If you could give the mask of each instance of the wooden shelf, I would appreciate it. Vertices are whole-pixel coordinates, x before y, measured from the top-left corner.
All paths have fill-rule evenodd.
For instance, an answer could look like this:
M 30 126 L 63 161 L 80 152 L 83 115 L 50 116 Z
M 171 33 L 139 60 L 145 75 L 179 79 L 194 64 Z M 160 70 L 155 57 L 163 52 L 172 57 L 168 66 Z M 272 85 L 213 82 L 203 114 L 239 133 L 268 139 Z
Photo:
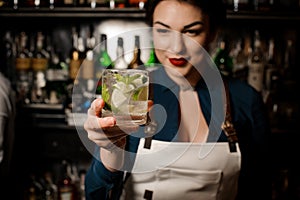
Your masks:
M 111 9 L 103 7 L 96 8 L 82 7 L 58 7 L 53 9 L 47 8 L 37 8 L 39 9 L 31 8 L 20 8 L 16 10 L 9 8 L 0 8 L 0 17 L 11 18 L 21 18 L 26 17 L 30 18 L 34 17 L 53 18 L 124 18 L 122 17 L 131 18 L 146 18 L 146 13 L 144 9 L 132 8 L 119 8 Z M 227 12 L 227 16 L 229 20 L 279 20 L 300 21 L 300 11 L 240 11 L 236 12 L 228 10 Z
M 274 21 L 278 20 L 283 21 L 281 20 L 288 21 L 300 21 L 300 12 L 294 11 L 249 11 L 241 11 L 237 12 L 231 11 L 227 11 L 227 18 L 230 20 L 269 20 Z
M 0 8 L 0 17 L 13 18 L 27 17 L 30 18 L 35 17 L 58 18 L 120 18 L 124 17 L 129 18 L 145 18 L 145 10 L 134 8 L 119 8 L 113 9 L 98 7 L 100 8 L 78 7 L 74 8 L 63 7 L 53 9 L 45 8 L 37 8 L 39 9 L 31 8 L 22 8 L 15 10 L 11 8 Z

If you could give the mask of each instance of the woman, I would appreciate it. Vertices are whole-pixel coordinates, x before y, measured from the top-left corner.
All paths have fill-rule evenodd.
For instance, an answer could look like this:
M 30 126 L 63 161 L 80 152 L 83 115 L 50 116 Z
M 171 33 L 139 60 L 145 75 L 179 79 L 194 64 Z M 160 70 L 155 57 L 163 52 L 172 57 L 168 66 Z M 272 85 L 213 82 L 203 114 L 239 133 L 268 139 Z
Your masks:
M 86 176 L 86 199 L 236 199 L 268 199 L 269 192 L 267 169 L 267 139 L 269 132 L 268 125 L 261 96 L 250 86 L 237 80 L 222 77 L 209 67 L 209 59 L 205 59 L 205 54 L 204 50 L 208 50 L 210 44 L 216 37 L 218 29 L 224 22 L 226 13 L 221 0 L 155 0 L 149 2 L 148 18 L 153 29 L 153 37 L 156 57 L 162 66 L 150 76 L 153 77 L 149 104 L 151 120 L 150 124 L 145 126 L 116 127 L 116 120 L 112 117 L 101 118 L 101 110 L 104 105 L 103 100 L 98 99 L 93 102 L 88 112 L 88 118 L 84 126 L 90 140 L 96 143 L 98 147 L 95 157 Z M 227 115 L 223 110 L 231 111 L 231 115 Z M 223 124 L 224 119 L 230 119 L 228 123 Z M 249 183 L 255 184 L 250 187 Z

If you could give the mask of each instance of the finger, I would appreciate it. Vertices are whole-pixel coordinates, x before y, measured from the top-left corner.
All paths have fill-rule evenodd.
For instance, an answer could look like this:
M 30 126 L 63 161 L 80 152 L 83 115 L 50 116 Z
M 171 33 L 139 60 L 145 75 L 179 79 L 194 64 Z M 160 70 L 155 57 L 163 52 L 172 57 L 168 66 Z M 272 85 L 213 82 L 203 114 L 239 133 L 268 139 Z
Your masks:
M 98 122 L 100 126 L 103 130 L 107 130 L 106 129 L 114 127 L 116 124 L 116 119 L 113 117 L 105 117 L 103 118 L 98 118 Z
M 154 104 L 155 103 L 151 100 L 148 100 L 148 113 L 152 107 Z
M 91 109 L 94 111 L 95 115 L 100 117 L 101 115 L 101 111 L 105 104 L 104 100 L 100 98 L 98 98 L 94 100 L 91 105 Z

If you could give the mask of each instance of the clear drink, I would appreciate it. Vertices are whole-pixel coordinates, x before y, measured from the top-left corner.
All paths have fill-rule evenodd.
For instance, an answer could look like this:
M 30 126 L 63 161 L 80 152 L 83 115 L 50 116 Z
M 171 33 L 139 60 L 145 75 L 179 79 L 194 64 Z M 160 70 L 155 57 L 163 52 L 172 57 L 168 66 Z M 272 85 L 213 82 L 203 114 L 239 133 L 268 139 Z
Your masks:
M 102 112 L 102 116 L 112 116 L 112 115 L 116 117 L 117 125 L 122 125 L 126 124 L 135 123 L 139 125 L 145 124 L 147 120 L 148 97 L 149 89 L 149 75 L 147 70 L 129 69 L 107 69 L 103 72 L 102 79 L 102 97 L 105 102 L 105 106 Z

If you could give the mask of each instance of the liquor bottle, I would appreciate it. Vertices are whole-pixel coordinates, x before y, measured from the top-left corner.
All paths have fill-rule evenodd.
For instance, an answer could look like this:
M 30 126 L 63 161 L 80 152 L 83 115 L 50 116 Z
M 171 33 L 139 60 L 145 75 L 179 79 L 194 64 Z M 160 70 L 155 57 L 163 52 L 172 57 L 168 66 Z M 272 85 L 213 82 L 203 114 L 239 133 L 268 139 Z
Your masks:
M 113 8 L 111 9 L 116 8 L 124 8 L 128 6 L 126 0 L 110 0 L 110 8 Z
M 288 81 L 295 80 L 296 76 L 297 78 L 296 65 L 296 48 L 292 39 L 287 39 L 286 44 L 286 48 L 285 46 L 283 65 L 283 69 L 282 73 L 285 80 Z
M 131 61 L 128 66 L 129 69 L 145 69 L 145 67 L 143 61 L 142 62 L 141 57 L 140 40 L 140 36 L 136 35 L 135 36 L 134 49 L 133 53 L 133 57 Z
M 146 63 L 145 62 L 146 69 L 150 71 L 156 69 L 156 67 L 157 69 L 156 64 L 158 64 L 158 61 L 155 54 L 154 48 L 151 48 L 150 50 L 149 57 Z
M 46 87 L 48 96 L 48 100 L 47 103 L 52 104 L 64 104 L 66 99 L 66 89 L 68 82 L 69 78 L 68 71 L 68 65 L 65 60 L 61 51 L 58 50 L 53 48 L 51 51 L 51 57 L 48 69 L 47 68 L 46 76 L 47 82 Z
M 236 46 L 230 55 L 232 57 L 233 61 L 233 77 L 235 77 L 241 80 L 246 81 L 247 81 L 247 74 L 248 68 L 247 64 L 248 56 L 247 52 L 245 51 L 246 45 L 246 38 L 243 43 L 242 39 L 239 39 L 236 44 Z M 243 47 L 244 45 L 244 49 Z
M 239 11 L 246 10 L 250 10 L 251 8 L 250 4 L 250 0 L 233 0 L 233 11 L 237 12 Z
M 114 68 L 117 69 L 127 69 L 128 65 L 124 57 L 124 52 L 123 39 L 122 37 L 118 37 L 117 46 L 117 48 L 116 53 L 117 57 L 114 63 Z
M 94 31 L 93 26 L 90 26 L 89 31 L 87 35 L 86 42 L 86 47 L 84 59 L 83 64 L 82 62 L 81 73 L 82 79 L 86 80 L 89 79 L 94 79 L 94 62 L 93 64 L 94 56 L 94 48 L 96 44 L 96 40 L 93 34 Z
M 29 175 L 28 183 L 26 183 L 24 193 L 24 200 L 32 200 L 32 199 L 36 200 L 43 199 L 43 188 L 42 184 L 38 181 L 36 175 L 32 173 L 32 174 Z
M 96 57 L 94 66 L 95 66 L 96 75 L 96 79 L 97 85 L 96 94 L 100 95 L 102 90 L 102 86 L 101 85 L 102 81 L 101 79 L 103 70 L 105 69 L 109 69 L 113 68 L 113 65 L 112 60 L 107 50 L 107 35 L 105 34 L 100 34 L 100 38 L 99 51 L 98 55 Z
M 79 71 L 81 63 L 80 57 L 80 53 L 78 49 L 78 33 L 75 27 L 73 27 L 72 30 L 72 47 L 70 53 L 69 73 L 69 78 L 74 81 L 76 79 L 78 71 Z
M 44 36 L 42 32 L 38 32 L 36 38 L 36 44 L 35 51 L 33 55 L 32 61 L 33 77 L 33 81 L 31 93 L 31 102 L 34 103 L 45 103 L 46 95 L 46 71 L 48 67 L 48 63 L 49 57 L 48 53 L 44 48 Z
M 88 4 L 91 8 L 102 7 L 109 7 L 109 5 L 108 0 L 88 0 Z
M 267 110 L 270 123 L 271 127 L 273 127 L 273 128 L 277 126 L 279 122 L 279 109 L 277 108 L 281 107 L 281 105 L 282 99 L 278 98 L 281 96 L 280 91 L 280 84 L 281 86 L 280 80 L 281 78 L 279 70 L 274 58 L 275 48 L 275 43 L 273 38 L 272 37 L 269 41 L 267 59 L 265 69 L 265 75 L 264 84 L 266 91 L 265 89 L 264 96 L 264 101 L 266 105 Z
M 71 164 L 64 160 L 62 162 L 62 171 L 60 179 L 59 179 L 57 184 L 58 192 L 58 200 L 76 200 L 76 188 L 71 177 L 72 177 L 71 168 Z
M 264 85 L 267 91 L 272 92 L 277 89 L 278 89 L 278 82 L 280 78 L 280 75 L 279 70 L 276 64 L 276 62 L 274 58 L 274 53 L 275 45 L 274 40 L 272 37 L 269 41 L 268 52 L 264 75 L 265 75 L 264 81 Z
M 53 177 L 51 172 L 45 172 L 43 176 L 43 189 L 44 187 L 43 195 L 43 199 L 48 200 L 57 200 L 58 198 L 58 191 L 57 186 L 53 181 Z
M 271 11 L 269 10 L 273 9 L 274 5 L 274 0 L 254 0 L 254 8 L 255 10 L 264 11 Z
M 225 40 L 223 39 L 222 39 L 219 44 L 219 46 L 215 55 L 213 59 L 216 65 L 222 74 L 226 76 L 232 76 L 233 66 L 233 62 L 232 57 L 230 57 L 229 53 L 229 49 L 227 44 Z
M 93 35 L 94 30 L 92 26 L 91 25 L 88 36 L 86 40 L 86 47 L 87 45 L 86 52 L 86 57 L 82 64 L 81 71 L 81 81 L 80 85 L 77 85 L 77 89 L 81 90 L 81 98 L 80 100 L 78 95 L 78 100 L 80 101 L 77 106 L 81 106 L 80 107 L 77 111 L 84 112 L 86 112 L 88 108 L 89 108 L 92 101 L 95 97 L 95 92 L 96 88 L 95 85 L 96 79 L 95 81 L 94 64 L 94 48 L 96 43 L 96 39 Z
M 140 9 L 144 9 L 146 5 L 147 1 L 148 0 L 129 0 L 129 2 L 128 2 L 130 7 L 136 7 Z
M 1 43 L 1 46 L 4 47 L 0 49 L 1 53 L 0 63 L 4 70 L 3 71 L 5 76 L 12 82 L 13 88 L 15 88 L 15 75 L 16 73 L 14 67 L 14 63 L 16 55 L 16 48 L 15 44 L 13 40 L 12 32 L 10 31 L 6 31 L 4 36 L 3 39 L 3 43 Z
M 254 87 L 257 91 L 261 92 L 263 89 L 263 82 L 264 72 L 265 62 L 266 64 L 264 52 L 262 49 L 261 44 L 260 34 L 258 30 L 255 30 L 254 41 L 254 49 L 251 55 L 250 56 L 249 63 L 249 67 L 248 76 L 247 80 L 250 85 Z
M 78 44 L 79 58 L 82 65 L 83 60 L 86 58 L 86 52 L 84 40 L 83 35 L 82 37 L 79 33 L 78 37 L 79 35 L 78 40 Z
M 64 6 L 69 7 L 77 7 L 79 4 L 79 0 L 64 0 Z
M 19 0 L 13 0 L 13 6 L 12 6 L 14 10 L 17 10 L 20 6 Z
M 31 88 L 32 77 L 31 64 L 31 59 L 30 54 L 28 48 L 28 35 L 24 32 L 22 31 L 17 38 L 18 43 L 16 59 L 15 60 L 15 67 L 17 75 L 16 82 L 17 97 L 17 101 L 21 103 L 30 103 L 30 95 L 29 95 Z

